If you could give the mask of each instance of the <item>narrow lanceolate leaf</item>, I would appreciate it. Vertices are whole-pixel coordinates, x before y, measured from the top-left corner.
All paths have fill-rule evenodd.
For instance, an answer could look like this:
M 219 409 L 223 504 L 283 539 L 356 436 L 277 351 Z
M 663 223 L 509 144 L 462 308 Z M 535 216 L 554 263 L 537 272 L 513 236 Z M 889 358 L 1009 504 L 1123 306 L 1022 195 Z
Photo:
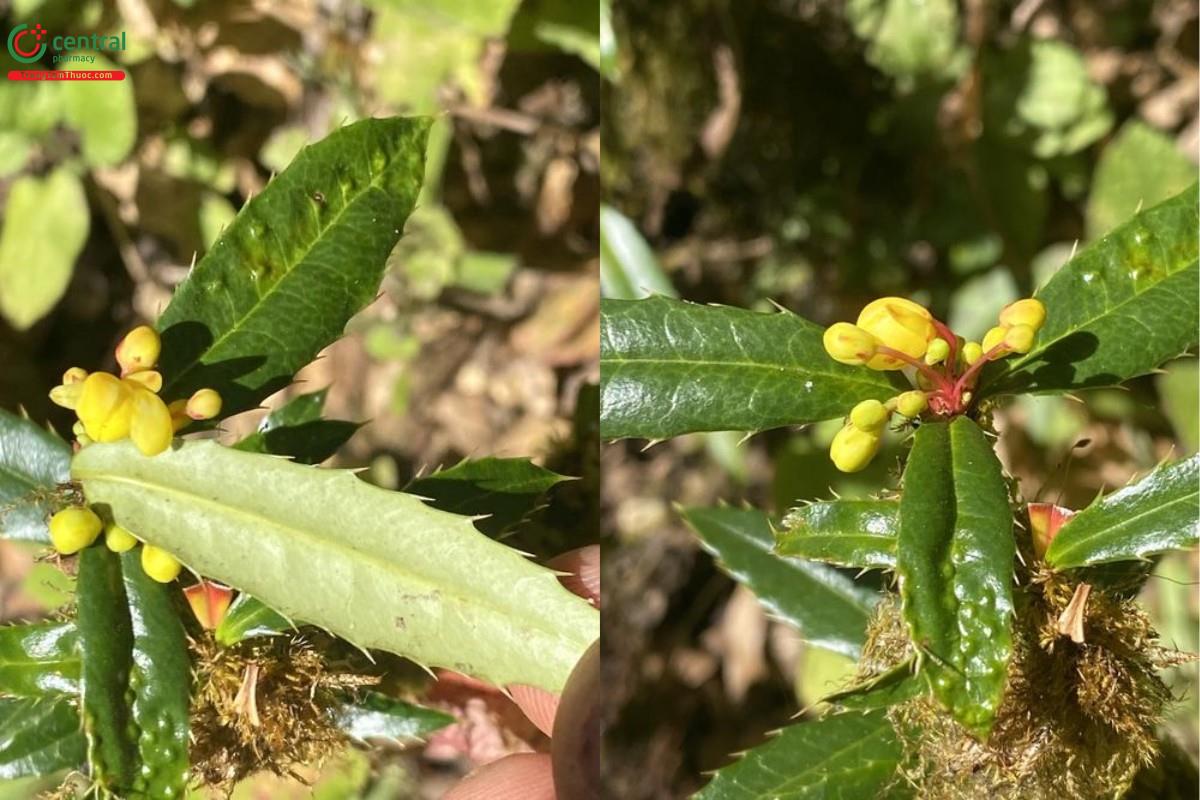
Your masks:
M 1148 372 L 1196 345 L 1198 325 L 1197 297 L 1200 287 L 1196 230 L 1198 222 L 1197 189 L 1195 185 L 1175 197 L 1142 212 L 1080 252 L 1035 295 L 1046 305 L 1046 320 L 1027 356 L 1007 359 L 984 373 L 979 395 L 1062 392 L 1089 387 L 1113 385 Z
M 465 460 L 454 466 L 413 480 L 404 491 L 427 499 L 433 507 L 450 513 L 487 518 L 476 519 L 476 526 L 489 536 L 500 536 L 512 530 L 537 508 L 549 490 L 568 478 L 541 467 L 524 458 L 489 458 Z
M 86 749 L 84 737 L 80 729 L 79 711 L 71 700 L 62 697 L 41 699 L 0 699 L 0 779 L 47 775 L 66 769 L 78 769 L 84 762 Z
M 720 770 L 706 787 L 695 796 L 700 800 L 789 800 L 796 798 L 831 800 L 869 800 L 883 796 L 898 779 L 895 774 L 902 755 L 901 746 L 884 714 L 878 711 L 866 714 L 846 713 L 789 726 L 772 739 L 748 752 L 737 762 Z
M 416 497 L 371 486 L 348 472 L 305 466 L 277 458 L 241 452 L 206 441 L 192 441 L 147 459 L 128 443 L 86 446 L 73 459 L 72 474 L 91 503 L 107 503 L 116 521 L 149 542 L 167 549 L 195 572 L 255 596 L 285 616 L 324 628 L 361 647 L 383 649 L 429 665 L 453 669 L 501 685 L 523 682 L 558 692 L 581 654 L 598 635 L 598 613 L 561 586 L 553 574 L 473 529 L 470 519 L 429 508 Z
M 1197 510 L 1200 497 L 1200 455 L 1158 468 L 1139 482 L 1106 496 L 1074 516 L 1060 530 L 1049 546 L 1046 555 L 1047 564 L 1061 568 L 1083 567 L 1103 563 L 1142 559 L 1171 550 L 1195 546 L 1200 538 L 1200 517 Z
M 919 427 L 903 479 L 897 559 L 904 616 L 935 694 L 960 723 L 980 737 L 988 736 L 1002 697 L 1011 650 L 1012 587 L 1015 550 L 1007 488 L 997 458 L 980 428 L 971 420 L 961 416 L 948 423 L 928 423 Z
M 166 399 L 184 397 L 205 385 L 218 389 L 224 398 L 223 416 L 250 408 L 288 383 L 295 372 L 341 335 L 348 319 L 376 296 L 389 253 L 398 240 L 422 183 L 425 145 L 430 121 L 425 118 L 368 119 L 342 128 L 304 150 L 247 205 L 188 276 L 157 323 L 163 335 L 162 371 Z
M 700 305 L 659 297 L 642 300 L 602 300 L 601 435 L 606 438 L 638 437 L 656 439 L 697 431 L 737 430 L 748 431 L 831 419 L 846 414 L 856 401 L 871 398 L 886 400 L 896 392 L 887 373 L 835 363 L 822 349 L 823 328 L 791 313 L 766 314 L 726 307 Z
M 929 686 L 923 675 L 918 674 L 915 664 L 910 660 L 900 664 L 890 670 L 862 683 L 824 697 L 822 701 L 846 710 L 857 710 L 862 711 L 890 707 L 929 692 Z
M 229 646 L 251 637 L 273 635 L 292 628 L 292 623 L 261 601 L 251 595 L 242 593 L 234 601 L 215 631 L 215 637 L 219 644 Z
M 132 721 L 138 732 L 139 770 L 132 787 L 134 795 L 170 798 L 183 796 L 189 767 L 189 739 L 190 665 L 184 629 L 172 601 L 176 586 L 158 583 L 147 576 L 140 565 L 140 549 L 127 552 L 120 557 L 133 632 L 133 659 L 127 683 L 132 693 Z
M 0 409 L 0 537 L 49 543 L 47 523 L 49 508 L 45 501 L 57 484 L 69 479 L 70 447 L 66 442 L 29 420 Z
M 734 578 L 749 587 L 769 611 L 797 627 L 805 640 L 814 645 L 855 657 L 859 655 L 869 615 L 877 598 L 874 592 L 858 587 L 847 577 L 828 566 L 781 557 L 773 552 L 775 538 L 768 518 L 759 511 L 722 507 L 689 509 L 682 515 L 699 537 L 703 546 L 717 558 Z
M 645 239 L 629 219 L 612 207 L 602 204 L 600 208 L 600 275 L 602 296 L 606 298 L 632 300 L 654 294 L 672 297 L 677 296 L 674 288 Z
M 303 464 L 317 464 L 332 456 L 360 428 L 361 424 L 342 420 L 328 420 L 321 417 L 328 389 L 297 396 L 264 417 L 255 432 L 245 437 L 232 446 L 243 451 L 287 456 Z
M 443 712 L 398 700 L 377 692 L 366 692 L 362 697 L 347 703 L 335 713 L 335 723 L 341 730 L 354 739 L 363 740 L 374 738 L 394 739 L 402 742 L 427 738 L 430 734 L 455 722 L 455 717 Z
M 82 684 L 83 728 L 88 740 L 87 758 L 93 780 L 110 791 L 120 794 L 129 790 L 137 776 L 139 767 L 138 738 L 128 698 L 130 672 L 133 667 L 133 634 L 123 582 L 120 556 L 101 545 L 85 548 L 79 555 L 77 589 L 77 625 L 82 663 Z
M 0 696 L 9 696 L 38 698 L 48 694 L 75 694 L 79 688 L 80 662 L 74 625 L 69 623 L 45 623 L 0 627 Z
M 899 502 L 892 500 L 835 500 L 814 503 L 794 509 L 787 516 L 777 537 L 776 552 L 784 556 L 804 558 L 851 567 L 892 569 L 895 565 L 897 532 L 899 527 Z

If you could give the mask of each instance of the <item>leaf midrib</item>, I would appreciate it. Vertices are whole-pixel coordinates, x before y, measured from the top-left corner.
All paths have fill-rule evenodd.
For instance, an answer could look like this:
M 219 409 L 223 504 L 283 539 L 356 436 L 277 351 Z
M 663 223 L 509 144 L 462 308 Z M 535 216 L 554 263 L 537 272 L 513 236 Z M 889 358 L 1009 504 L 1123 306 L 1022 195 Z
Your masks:
M 391 160 L 388 165 L 371 179 L 357 196 L 348 202 L 343 207 L 314 238 L 284 274 L 269 287 L 265 293 L 259 296 L 256 302 L 206 349 L 180 369 L 162 390 L 164 394 L 176 384 L 197 365 L 201 363 L 203 356 L 215 352 L 228 337 L 238 331 L 248 319 L 255 315 L 269 297 L 294 274 L 297 267 L 306 261 L 313 250 L 328 232 L 335 228 L 345 214 L 371 192 L 379 188 L 376 184 L 393 165 Z
M 1161 513 L 1173 505 L 1190 500 L 1194 501 L 1200 494 L 1200 489 L 1190 493 L 1159 504 L 1107 527 L 1095 531 L 1089 535 L 1080 538 L 1068 548 L 1064 548 L 1065 554 L 1068 555 L 1099 538 L 1112 531 L 1119 530 L 1127 525 L 1150 515 Z M 1062 558 L 1056 558 L 1055 562 L 1062 566 Z M 1064 527 L 1060 535 L 1065 534 L 1068 530 Z
M 701 359 L 668 359 L 660 357 L 644 358 L 601 358 L 602 367 L 611 366 L 620 367 L 630 365 L 676 366 L 699 367 L 732 367 L 773 372 L 790 372 L 867 385 L 879 389 L 882 384 L 862 378 L 813 369 L 801 364 L 780 365 L 755 361 L 732 361 Z
M 252 511 L 218 503 L 204 496 L 176 488 L 128 477 L 94 473 L 92 478 L 87 477 L 86 471 L 76 473 L 75 477 L 82 482 L 87 480 L 125 484 L 169 495 L 173 494 L 194 500 L 203 505 L 213 506 L 224 512 L 258 521 L 284 532 L 297 534 L 299 538 L 325 545 L 371 562 L 383 565 L 384 570 L 411 577 L 413 583 L 433 588 L 443 595 L 454 597 L 465 607 L 483 607 L 503 619 L 520 619 L 528 623 L 528 619 L 495 605 L 489 601 L 472 601 L 470 597 L 455 591 L 448 591 L 446 586 L 404 569 L 396 563 L 333 540 L 323 538 Z M 528 626 L 557 639 L 564 638 L 561 630 L 537 624 Z

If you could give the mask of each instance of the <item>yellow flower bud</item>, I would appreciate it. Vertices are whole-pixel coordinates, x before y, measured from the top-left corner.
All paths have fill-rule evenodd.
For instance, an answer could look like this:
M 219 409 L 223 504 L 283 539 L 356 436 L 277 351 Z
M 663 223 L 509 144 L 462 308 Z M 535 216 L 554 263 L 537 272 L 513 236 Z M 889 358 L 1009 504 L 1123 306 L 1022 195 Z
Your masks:
M 132 411 L 131 392 L 128 386 L 115 376 L 104 372 L 97 372 L 89 375 L 82 385 L 82 392 L 76 406 L 76 412 L 90 438 L 99 442 L 114 442 L 129 435 Z
M 53 387 L 49 393 L 49 397 L 53 403 L 61 407 L 74 410 L 76 408 L 83 389 L 82 383 L 63 383 L 65 384 Z
M 98 536 L 102 528 L 102 523 L 98 516 L 90 509 L 85 507 L 69 507 L 53 515 L 49 522 L 49 532 L 52 544 L 58 552 L 67 555 L 75 553 L 92 544 Z
M 142 454 L 148 456 L 154 456 L 166 450 L 170 445 L 174 431 L 173 422 L 170 411 L 162 399 L 148 389 L 137 387 L 133 392 L 133 412 L 130 430 L 130 436 Z
M 862 430 L 876 433 L 882 430 L 889 418 L 889 412 L 879 400 L 870 399 L 858 403 L 850 413 L 850 421 L 856 427 Z
M 1003 340 L 1006 347 L 1012 351 L 1021 354 L 1028 353 L 1032 347 L 1036 332 L 1034 328 L 1028 325 L 1016 324 L 1007 329 Z
M 1005 326 L 1026 325 L 1032 328 L 1036 332 L 1043 326 L 1046 316 L 1046 309 L 1040 301 L 1032 298 L 1026 298 L 1011 303 L 1002 310 L 999 316 L 1000 323 Z
M 180 574 L 182 565 L 174 556 L 163 549 L 147 544 L 142 548 L 141 561 L 143 569 L 147 576 L 160 583 L 170 583 Z
M 913 358 L 921 358 L 925 353 L 929 343 L 937 334 L 930 313 L 923 307 L 911 301 L 896 297 L 884 297 L 869 303 L 858 316 L 857 325 L 872 335 L 883 345 L 903 353 Z M 897 370 L 907 365 L 902 361 L 886 355 L 878 354 L 866 363 L 869 368 L 881 370 Z
M 934 338 L 929 344 L 925 356 L 925 363 L 931 365 L 935 365 L 944 361 L 948 357 L 950 350 L 949 342 L 941 338 Z
M 131 373 L 154 368 L 161 352 L 161 340 L 156 330 L 149 326 L 143 325 L 132 330 L 121 340 L 116 349 L 116 358 L 121 368 L 122 377 Z
M 970 366 L 977 362 L 982 356 L 984 351 L 981 345 L 977 342 L 969 341 L 963 345 L 962 352 L 965 363 Z
M 108 525 L 105 529 L 105 543 L 108 549 L 113 552 L 120 553 L 125 552 L 133 548 L 139 541 L 126 529 L 114 523 Z
M 840 430 L 831 444 L 830 453 L 831 460 L 840 471 L 850 473 L 864 469 L 878 451 L 881 441 L 879 434 L 859 429 L 853 423 L 849 423 Z
M 181 400 L 172 401 L 168 406 L 168 410 L 171 416 L 173 431 L 177 432 L 188 425 L 192 422 L 191 418 L 186 413 L 187 400 Z
M 1003 343 L 1007 329 L 1002 326 L 997 326 L 990 329 L 985 335 L 982 342 L 982 349 L 984 353 L 989 352 L 998 345 Z
M 896 399 L 896 406 L 898 411 L 902 416 L 910 418 L 917 417 L 927 408 L 928 404 L 927 396 L 921 391 L 914 390 L 900 394 Z
M 62 380 L 62 385 L 68 385 L 81 383 L 87 378 L 89 373 L 85 370 L 79 367 L 71 367 L 63 373 Z
M 186 413 L 192 420 L 204 420 L 214 418 L 220 413 L 222 400 L 218 392 L 210 388 L 204 388 L 195 392 L 187 402 Z
M 853 365 L 862 365 L 875 354 L 876 342 L 873 336 L 854 325 L 846 322 L 838 322 L 826 329 L 823 336 L 823 342 L 826 352 L 835 360 L 841 363 Z
M 160 391 L 162 386 L 162 374 L 155 370 L 144 370 L 138 372 L 132 373 L 125 377 L 124 380 L 135 383 L 152 392 L 156 393 Z

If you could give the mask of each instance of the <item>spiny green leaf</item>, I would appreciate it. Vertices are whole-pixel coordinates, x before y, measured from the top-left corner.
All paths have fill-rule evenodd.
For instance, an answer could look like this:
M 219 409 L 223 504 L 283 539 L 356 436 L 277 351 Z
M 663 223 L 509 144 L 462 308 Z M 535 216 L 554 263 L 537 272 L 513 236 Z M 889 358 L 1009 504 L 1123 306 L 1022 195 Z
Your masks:
M 28 420 L 0 409 L 0 534 L 3 538 L 27 540 L 48 543 L 49 537 L 47 522 L 49 511 L 44 498 L 56 485 L 69 479 L 70 447 L 65 441 Z
M 321 419 L 328 388 L 316 392 L 296 396 L 264 417 L 255 431 L 232 446 L 242 451 L 288 456 L 303 464 L 317 464 L 332 456 L 362 425 L 348 421 Z
M 787 800 L 794 798 L 833 800 L 867 800 L 883 796 L 900 797 L 889 790 L 902 754 L 901 746 L 884 714 L 878 711 L 867 714 L 845 713 L 791 725 L 764 744 L 749 751 L 737 762 L 720 770 L 706 787 L 695 796 L 700 800 Z
M 1196 230 L 1199 221 L 1196 185 L 1177 196 L 1143 212 L 1087 247 L 1059 271 L 1035 296 L 1046 305 L 1047 318 L 1028 355 L 1007 359 L 986 368 L 978 395 L 1061 392 L 1090 387 L 1113 385 L 1150 371 L 1196 344 L 1200 318 L 1196 299 L 1200 289 Z
M 214 633 L 219 644 L 229 646 L 251 637 L 273 635 L 292 628 L 292 624 L 287 619 L 258 599 L 243 592 L 233 602 Z
M 9 186 L 0 229 L 0 313 L 18 330 L 26 330 L 51 311 L 66 290 L 73 272 L 75 261 L 87 238 L 90 218 L 83 187 L 78 177 L 65 167 L 58 167 L 43 178 L 25 176 L 18 178 Z
M 398 239 L 420 188 L 429 120 L 424 118 L 367 119 L 341 129 L 303 151 L 247 205 L 188 276 L 157 323 L 163 335 L 162 371 L 166 399 L 185 397 L 203 386 L 218 388 L 224 399 L 223 416 L 246 410 L 289 383 L 293 374 L 341 334 L 350 317 L 375 298 L 388 256 Z
M 405 492 L 427 499 L 432 507 L 451 513 L 469 516 L 488 515 L 475 521 L 476 527 L 489 536 L 499 537 L 515 528 L 535 509 L 549 490 L 568 478 L 541 467 L 524 458 L 490 458 L 464 460 L 455 466 L 415 479 L 405 488 Z
M 705 306 L 659 297 L 633 301 L 602 300 L 601 435 L 608 439 L 635 437 L 658 439 L 696 431 L 735 430 L 751 431 L 829 419 L 847 414 L 856 401 L 871 398 L 885 400 L 897 392 L 886 373 L 836 363 L 823 351 L 822 328 L 792 313 L 765 314 L 721 306 Z
M 804 558 L 851 567 L 892 569 L 895 565 L 897 532 L 899 527 L 899 502 L 892 500 L 835 500 L 818 502 L 796 508 L 788 514 L 777 537 L 776 552 L 784 556 Z
M 335 724 L 348 735 L 355 739 L 383 738 L 407 741 L 426 738 L 430 734 L 455 722 L 455 717 L 440 711 L 401 701 L 377 692 L 366 692 L 363 696 L 342 706 L 335 714 Z
M 929 691 L 929 685 L 925 678 L 918 673 L 913 661 L 906 661 L 866 682 L 826 696 L 821 701 L 837 706 L 842 709 L 863 711 L 890 707 L 917 697 Z
M 1058 532 L 1046 552 L 1046 563 L 1059 568 L 1076 568 L 1111 562 L 1138 560 L 1172 550 L 1195 546 L 1200 538 L 1200 519 L 1196 513 L 1200 496 L 1200 455 L 1159 468 L 1140 481 L 1108 495 L 1075 515 Z
M 61 770 L 79 768 L 84 761 L 86 748 L 84 737 L 80 730 L 79 712 L 68 698 L 38 699 L 0 699 L 0 779 L 47 775 Z
M 133 633 L 132 665 L 127 682 L 133 696 L 131 708 L 132 721 L 138 732 L 139 770 L 132 787 L 134 795 L 169 798 L 183 796 L 189 768 L 190 663 L 184 629 L 172 602 L 175 586 L 155 582 L 145 574 L 140 563 L 141 548 L 124 553 L 120 558 Z
M 1012 590 L 1015 548 L 1007 489 L 999 462 L 981 429 L 969 418 L 959 417 L 948 423 L 927 423 L 918 428 L 903 480 L 897 562 L 904 616 L 923 661 L 922 668 L 930 677 L 934 693 L 961 724 L 982 738 L 989 733 L 1002 697 L 1011 653 Z
M 750 588 L 769 611 L 797 627 L 804 640 L 814 645 L 855 657 L 859 655 L 869 615 L 877 598 L 873 592 L 857 586 L 847 577 L 828 566 L 780 557 L 773 552 L 775 538 L 768 518 L 759 511 L 720 507 L 688 509 L 683 512 L 684 519 L 696 533 L 704 547 L 716 557 L 733 577 Z
M 120 794 L 131 787 L 138 773 L 139 759 L 136 731 L 128 698 L 129 674 L 133 667 L 133 631 L 124 589 L 120 557 L 101 544 L 83 549 L 78 559 L 77 600 L 77 626 L 83 670 L 81 688 L 84 728 L 88 741 L 87 758 L 93 780 L 110 791 Z
M 149 459 L 127 442 L 85 447 L 73 459 L 72 470 L 90 503 L 107 505 L 115 520 L 147 541 L 167 549 L 197 573 L 250 593 L 288 617 L 322 627 L 361 647 L 383 649 L 430 665 L 451 668 L 501 685 L 522 682 L 558 692 L 578 659 L 598 634 L 598 614 L 587 602 L 570 594 L 552 574 L 474 530 L 469 519 L 432 509 L 414 497 L 373 487 L 348 472 L 299 465 L 286 460 L 224 448 L 210 441 L 191 441 Z
M 73 694 L 79 691 L 80 662 L 74 625 L 67 623 L 43 623 L 0 627 L 0 695 L 37 698 L 49 694 L 62 693 Z

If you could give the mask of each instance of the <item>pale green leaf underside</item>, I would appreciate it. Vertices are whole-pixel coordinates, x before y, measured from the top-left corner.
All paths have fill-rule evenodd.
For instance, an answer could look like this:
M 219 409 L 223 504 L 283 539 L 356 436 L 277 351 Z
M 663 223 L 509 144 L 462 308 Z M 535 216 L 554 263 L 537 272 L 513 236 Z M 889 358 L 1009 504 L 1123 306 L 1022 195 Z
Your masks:
M 1083 388 L 1113 385 L 1150 371 L 1196 345 L 1199 322 L 1197 296 L 1200 290 L 1196 228 L 1199 222 L 1196 185 L 1180 194 L 1141 213 L 1081 251 L 1035 294 L 1046 306 L 1046 320 L 1027 356 L 1011 358 L 985 370 L 979 394 L 983 396 L 1026 393 L 1064 392 Z
M 599 633 L 597 611 L 562 587 L 552 573 L 477 532 L 468 518 L 431 509 L 415 497 L 372 487 L 349 472 L 321 469 L 196 441 L 179 443 L 158 457 L 143 458 L 130 443 L 89 446 L 76 455 L 71 467 L 90 503 L 108 505 L 115 520 L 147 541 L 168 549 L 193 571 L 254 595 L 287 617 L 323 627 L 361 647 L 386 650 L 431 666 L 445 667 L 503 685 L 522 682 L 558 692 L 578 659 Z
M 701 800 L 870 800 L 877 797 L 893 783 L 902 751 L 891 725 L 881 711 L 866 714 L 846 713 L 791 725 L 765 743 L 747 752 L 740 760 L 718 772 L 709 785 L 695 796 Z
M 1200 534 L 1200 455 L 1158 469 L 1140 481 L 1106 496 L 1073 517 L 1060 529 L 1047 551 L 1046 560 L 1050 565 L 1061 568 L 1084 567 L 1102 563 L 1145 559 L 1152 555 L 1196 545 Z
M 897 391 L 886 373 L 836 363 L 823 351 L 823 328 L 792 313 L 765 314 L 729 307 L 699 305 L 657 296 L 642 300 L 603 300 L 601 342 L 601 435 L 608 439 L 631 437 L 659 439 L 690 432 L 727 430 L 750 431 L 820 421 L 845 415 L 856 402 L 870 398 L 886 400 Z

